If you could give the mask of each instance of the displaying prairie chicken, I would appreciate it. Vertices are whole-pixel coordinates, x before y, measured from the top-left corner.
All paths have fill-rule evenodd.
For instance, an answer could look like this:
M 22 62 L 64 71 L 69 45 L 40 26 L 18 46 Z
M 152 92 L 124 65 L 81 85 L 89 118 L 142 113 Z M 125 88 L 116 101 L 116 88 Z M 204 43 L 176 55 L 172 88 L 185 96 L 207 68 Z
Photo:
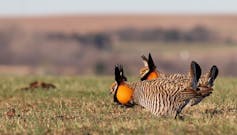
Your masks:
M 112 84 L 111 90 L 114 95 L 114 102 L 127 106 L 131 106 L 137 104 L 142 106 L 154 114 L 158 116 L 170 116 L 176 118 L 189 101 L 194 98 L 204 97 L 210 94 L 213 88 L 198 86 L 198 81 L 201 75 L 201 67 L 195 62 L 191 62 L 191 79 L 184 78 L 177 81 L 171 79 L 163 78 L 159 78 L 151 80 L 140 81 L 131 83 L 126 82 L 126 78 L 124 74 L 122 66 L 115 66 L 115 83 Z M 205 94 L 200 92 L 205 91 Z
M 175 81 L 179 81 L 181 79 L 189 79 L 191 78 L 190 73 L 188 74 L 167 74 L 160 72 L 156 69 L 156 65 L 155 65 L 150 53 L 149 52 L 148 60 L 144 55 L 142 56 L 143 62 L 145 67 L 140 70 L 140 75 L 141 81 L 146 80 L 150 80 L 158 78 L 164 78 L 171 79 Z M 218 74 L 218 68 L 214 65 L 213 65 L 210 70 L 209 73 L 207 73 L 201 76 L 200 80 L 198 84 L 198 86 L 207 87 L 213 88 L 214 82 Z M 193 106 L 201 102 L 205 97 L 198 97 L 200 98 L 192 99 L 189 104 L 189 105 Z M 204 93 L 204 92 L 205 91 L 201 92 Z

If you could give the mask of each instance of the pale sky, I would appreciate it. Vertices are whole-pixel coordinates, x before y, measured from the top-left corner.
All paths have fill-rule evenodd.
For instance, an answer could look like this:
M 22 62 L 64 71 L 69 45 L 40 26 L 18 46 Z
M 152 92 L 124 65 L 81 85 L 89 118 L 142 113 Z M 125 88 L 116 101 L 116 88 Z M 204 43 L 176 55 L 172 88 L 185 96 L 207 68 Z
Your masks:
M 124 13 L 157 13 L 161 14 L 163 13 L 167 13 L 176 14 L 174 13 L 183 14 L 191 13 L 200 14 L 226 14 L 230 13 L 233 14 L 237 14 L 237 0 L 0 0 L 0 16 L 7 16 L 38 15 L 59 14 L 57 15 L 64 14 L 101 14 Z

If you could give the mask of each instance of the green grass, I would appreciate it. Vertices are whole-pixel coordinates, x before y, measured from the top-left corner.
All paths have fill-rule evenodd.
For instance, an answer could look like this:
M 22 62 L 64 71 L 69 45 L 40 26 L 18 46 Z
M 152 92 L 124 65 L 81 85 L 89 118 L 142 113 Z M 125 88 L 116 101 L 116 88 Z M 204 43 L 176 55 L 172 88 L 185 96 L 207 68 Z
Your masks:
M 185 109 L 183 113 L 184 115 L 184 120 L 176 120 L 169 118 L 158 118 L 147 111 L 138 106 L 136 107 L 127 109 L 113 104 L 112 99 L 112 95 L 109 94 L 109 87 L 113 81 L 113 77 L 47 77 L 21 77 L 1 76 L 0 81 L 0 134 L 160 134 L 171 135 L 176 134 L 180 135 L 185 134 L 193 134 L 202 135 L 206 134 L 213 135 L 220 135 L 225 134 L 232 135 L 237 134 L 237 78 L 218 78 L 216 82 L 214 93 L 200 104 L 194 107 Z M 36 80 L 41 80 L 55 84 L 58 89 L 52 89 L 47 91 L 42 89 L 37 89 L 30 91 L 23 91 L 19 89 Z M 9 117 L 6 113 L 13 107 L 16 111 L 15 116 Z

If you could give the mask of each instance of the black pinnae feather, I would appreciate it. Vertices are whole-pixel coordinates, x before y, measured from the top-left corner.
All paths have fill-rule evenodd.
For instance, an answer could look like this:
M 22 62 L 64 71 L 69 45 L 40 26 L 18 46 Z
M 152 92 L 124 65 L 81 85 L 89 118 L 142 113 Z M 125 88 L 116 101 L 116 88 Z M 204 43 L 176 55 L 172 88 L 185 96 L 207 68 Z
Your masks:
M 120 70 L 118 66 L 119 65 L 115 65 L 115 73 L 114 71 L 115 75 L 115 80 L 118 84 L 122 81 L 121 80 L 120 77 L 121 79 L 120 74 Z
M 146 80 L 150 73 L 154 71 L 156 68 L 156 67 L 152 58 L 151 54 L 149 52 L 148 61 L 148 65 L 149 71 L 140 79 L 141 81 Z
M 148 62 L 148 66 L 150 71 L 152 71 L 156 69 L 156 67 L 152 58 L 151 54 L 149 52 Z
M 120 74 L 121 81 L 127 81 L 127 79 L 124 74 L 123 67 L 122 65 L 119 66 Z

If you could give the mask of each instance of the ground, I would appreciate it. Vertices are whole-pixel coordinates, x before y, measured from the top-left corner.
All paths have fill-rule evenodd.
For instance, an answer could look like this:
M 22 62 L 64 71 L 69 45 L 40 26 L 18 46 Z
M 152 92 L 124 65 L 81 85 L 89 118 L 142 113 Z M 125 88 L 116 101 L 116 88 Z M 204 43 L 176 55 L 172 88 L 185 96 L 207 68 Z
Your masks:
M 109 94 L 109 88 L 114 78 L 113 76 L 77 76 L 73 77 L 65 76 L 40 76 L 36 77 L 30 76 L 1 76 L 0 81 L 0 134 L 164 134 L 168 135 L 179 134 L 195 134 L 199 135 L 208 134 L 222 135 L 225 134 L 232 135 L 237 134 L 237 78 L 218 78 L 215 85 L 215 89 L 212 95 L 195 107 L 187 108 L 183 111 L 184 120 L 177 120 L 169 118 L 158 118 L 147 111 L 140 107 L 130 108 L 125 108 L 115 105 L 112 101 L 112 95 Z M 21 90 L 20 88 L 27 86 L 31 82 L 39 80 L 55 84 L 57 88 L 46 90 L 40 88 L 32 90 Z M 136 80 L 137 78 L 132 79 Z

